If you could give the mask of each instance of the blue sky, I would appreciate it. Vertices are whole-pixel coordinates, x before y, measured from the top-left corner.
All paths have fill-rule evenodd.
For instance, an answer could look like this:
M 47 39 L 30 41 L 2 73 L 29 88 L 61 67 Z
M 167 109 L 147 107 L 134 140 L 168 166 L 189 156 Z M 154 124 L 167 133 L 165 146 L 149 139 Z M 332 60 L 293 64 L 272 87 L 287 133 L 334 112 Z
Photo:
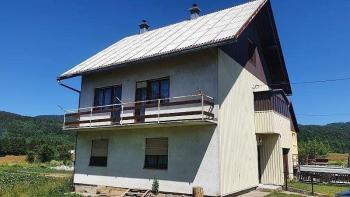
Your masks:
M 167 0 L 133 1 L 125 0 L 83 1 L 61 0 L 35 0 L 31 1 L 1 0 L 0 6 L 0 109 L 25 115 L 60 114 L 61 112 L 57 105 L 61 105 L 66 108 L 77 108 L 78 98 L 75 93 L 57 85 L 56 78 L 59 74 L 104 48 L 124 37 L 138 32 L 138 25 L 141 19 L 147 19 L 153 29 L 187 19 L 188 15 L 188 9 L 192 3 L 198 3 L 204 14 L 228 7 L 243 2 L 243 0 L 223 0 L 219 1 L 207 0 Z M 349 57 L 350 33 L 350 1 L 343 0 L 332 1 L 328 0 L 298 0 L 288 1 L 272 0 L 272 4 L 276 22 L 291 82 L 350 77 Z M 350 80 L 323 84 L 293 85 L 293 100 L 299 123 L 306 124 L 323 124 L 334 122 L 350 121 Z M 79 88 L 79 77 L 65 82 Z M 328 116 L 309 116 L 323 114 Z

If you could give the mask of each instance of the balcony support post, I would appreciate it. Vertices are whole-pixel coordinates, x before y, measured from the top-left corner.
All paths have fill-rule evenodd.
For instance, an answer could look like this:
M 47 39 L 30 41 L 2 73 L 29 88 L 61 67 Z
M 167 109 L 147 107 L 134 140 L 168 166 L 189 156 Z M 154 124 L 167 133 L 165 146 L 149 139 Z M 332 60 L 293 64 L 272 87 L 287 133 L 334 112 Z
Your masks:
M 120 119 L 120 125 L 124 124 L 123 123 L 123 110 L 124 112 L 123 108 L 123 104 L 121 104 L 121 108 Z
M 202 112 L 202 121 L 204 121 L 204 96 L 205 95 L 201 94 L 201 98 Z
M 90 111 L 90 127 L 92 127 L 92 116 L 93 108 L 91 108 Z
M 158 99 L 158 125 L 160 122 L 160 99 Z
M 63 124 L 63 129 L 65 129 L 66 116 L 66 112 L 64 112 L 64 116 L 63 119 L 64 117 Z

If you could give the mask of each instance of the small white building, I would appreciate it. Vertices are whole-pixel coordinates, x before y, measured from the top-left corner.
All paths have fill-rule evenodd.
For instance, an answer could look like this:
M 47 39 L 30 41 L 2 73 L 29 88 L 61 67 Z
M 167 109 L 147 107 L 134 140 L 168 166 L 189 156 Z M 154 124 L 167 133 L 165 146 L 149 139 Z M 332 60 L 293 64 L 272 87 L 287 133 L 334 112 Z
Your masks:
M 159 179 L 160 191 L 188 194 L 192 194 L 192 187 L 197 186 L 203 187 L 205 195 L 214 196 L 225 196 L 256 187 L 259 183 L 266 184 L 283 185 L 285 176 L 292 174 L 292 132 L 298 129 L 288 96 L 292 93 L 272 12 L 270 2 L 266 0 L 258 0 L 201 16 L 198 6 L 191 7 L 191 19 L 157 29 L 150 30 L 146 20 L 140 24 L 140 33 L 123 39 L 86 60 L 58 77 L 58 81 L 77 76 L 82 76 L 80 95 L 79 108 L 65 112 L 64 130 L 77 131 L 74 179 L 75 187 L 100 185 L 124 188 L 139 188 L 150 189 L 154 178 Z

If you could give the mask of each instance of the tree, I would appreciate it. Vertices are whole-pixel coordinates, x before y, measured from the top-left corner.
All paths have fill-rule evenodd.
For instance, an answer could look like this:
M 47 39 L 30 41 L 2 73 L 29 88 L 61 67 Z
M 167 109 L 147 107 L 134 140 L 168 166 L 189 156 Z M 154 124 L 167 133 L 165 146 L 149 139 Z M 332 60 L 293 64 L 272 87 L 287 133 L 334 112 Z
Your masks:
M 328 143 L 324 143 L 316 139 L 312 140 L 310 140 L 306 142 L 300 142 L 298 143 L 299 159 L 301 162 L 306 163 L 310 159 L 323 158 L 329 153 L 331 149 Z
M 41 162 L 48 162 L 54 159 L 55 155 L 55 151 L 53 147 L 51 145 L 45 144 L 41 147 L 41 148 L 39 152 L 39 158 Z
M 71 152 L 70 154 L 69 149 L 70 151 L 69 146 L 65 145 L 61 145 L 57 147 L 58 153 L 58 159 L 62 161 L 63 161 L 64 164 L 68 164 L 66 163 L 72 159 L 71 156 Z

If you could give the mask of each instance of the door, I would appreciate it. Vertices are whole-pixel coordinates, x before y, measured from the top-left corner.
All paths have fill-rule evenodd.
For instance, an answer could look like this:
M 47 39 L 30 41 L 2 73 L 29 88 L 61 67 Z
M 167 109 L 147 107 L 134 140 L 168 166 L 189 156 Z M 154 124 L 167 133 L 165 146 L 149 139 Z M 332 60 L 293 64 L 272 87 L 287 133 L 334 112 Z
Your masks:
M 112 124 L 116 124 L 117 122 L 119 125 L 120 120 L 121 106 L 117 104 L 121 104 L 122 86 L 118 85 L 119 86 L 113 86 L 98 88 L 95 89 L 94 104 L 95 108 L 94 109 L 95 112 L 99 112 L 103 113 L 110 112 L 111 114 L 111 120 Z
M 285 180 L 289 178 L 289 168 L 288 157 L 289 149 L 284 148 L 282 149 L 283 153 L 283 165 Z
M 135 118 L 135 123 L 145 122 L 145 113 L 146 103 L 144 102 L 139 102 L 142 101 L 146 101 L 147 99 L 147 82 L 137 82 L 136 87 L 136 95 L 135 102 L 136 100 L 135 107 L 135 112 L 134 110 Z
M 121 86 L 114 86 L 113 89 L 112 94 L 113 92 L 113 98 L 112 103 L 117 105 L 113 105 L 113 109 L 111 114 L 112 122 L 115 124 L 119 124 L 121 119 L 121 105 L 122 88 Z
M 261 170 L 261 145 L 259 145 L 257 146 L 258 160 L 258 173 L 259 183 L 261 183 L 261 179 L 262 175 Z

